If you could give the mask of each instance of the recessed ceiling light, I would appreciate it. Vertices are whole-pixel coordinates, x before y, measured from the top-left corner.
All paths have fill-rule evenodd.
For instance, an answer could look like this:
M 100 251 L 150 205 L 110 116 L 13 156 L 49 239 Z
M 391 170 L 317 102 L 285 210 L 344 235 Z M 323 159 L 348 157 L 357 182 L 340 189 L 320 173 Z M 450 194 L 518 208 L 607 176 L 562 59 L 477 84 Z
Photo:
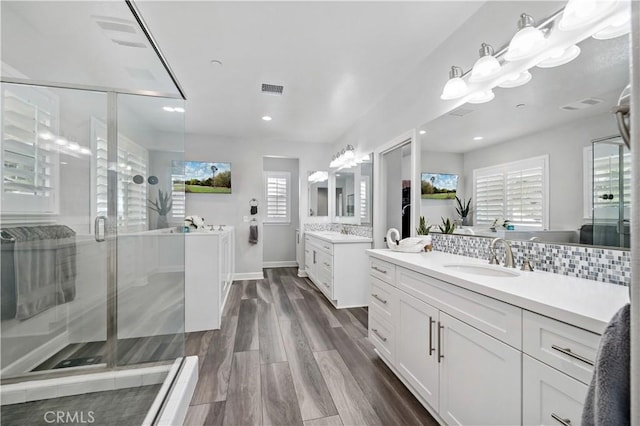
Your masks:
M 479 141 L 484 139 L 485 138 L 481 136 L 477 136 L 472 139 L 475 141 Z
M 163 109 L 165 111 L 169 112 L 173 112 L 176 110 L 172 107 L 168 106 L 164 106 Z
M 262 117 L 262 120 L 267 121 L 271 121 L 272 119 L 272 117 L 270 116 L 266 116 L 266 115 Z
M 176 107 L 172 110 L 174 110 L 174 112 L 184 113 L 185 111 L 185 109 L 181 107 Z
M 425 130 L 421 130 L 420 129 L 419 134 L 424 135 L 422 134 L 426 134 L 426 131 Z

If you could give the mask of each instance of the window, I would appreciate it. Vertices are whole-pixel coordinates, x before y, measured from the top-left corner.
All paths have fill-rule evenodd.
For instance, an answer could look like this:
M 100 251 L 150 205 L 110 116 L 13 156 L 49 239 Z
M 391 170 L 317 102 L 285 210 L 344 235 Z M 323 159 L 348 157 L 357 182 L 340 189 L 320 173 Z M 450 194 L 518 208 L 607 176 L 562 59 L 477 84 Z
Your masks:
M 58 154 L 53 139 L 58 133 L 57 127 L 58 103 L 55 97 L 33 87 L 17 86 L 2 88 L 3 107 L 2 112 L 2 149 L 0 153 L 2 168 L 2 178 L 0 184 L 3 206 L 2 213 L 26 215 L 58 214 Z
M 266 223 L 290 223 L 290 172 L 278 172 L 266 171 L 265 177 L 267 212 Z
M 122 135 L 118 134 L 118 173 L 117 196 L 117 216 L 118 232 L 131 232 L 147 230 L 147 197 L 148 151 Z M 93 189 L 94 193 L 93 199 L 95 204 L 95 216 L 107 215 L 107 205 L 108 201 L 107 186 L 108 175 L 107 140 L 107 132 L 106 125 L 98 119 L 92 118 L 92 138 L 95 157 L 93 171 L 95 184 Z M 145 177 L 144 181 L 140 184 L 133 183 L 133 177 L 137 175 Z
M 492 224 L 495 219 L 500 218 L 506 219 L 516 226 L 544 229 L 548 229 L 548 155 L 525 160 L 473 170 L 475 210 L 475 223 L 480 224 Z
M 370 196 L 371 192 L 370 183 L 370 176 L 361 176 L 360 185 L 360 212 L 361 224 L 367 224 L 371 222 L 370 213 L 370 207 L 371 201 Z

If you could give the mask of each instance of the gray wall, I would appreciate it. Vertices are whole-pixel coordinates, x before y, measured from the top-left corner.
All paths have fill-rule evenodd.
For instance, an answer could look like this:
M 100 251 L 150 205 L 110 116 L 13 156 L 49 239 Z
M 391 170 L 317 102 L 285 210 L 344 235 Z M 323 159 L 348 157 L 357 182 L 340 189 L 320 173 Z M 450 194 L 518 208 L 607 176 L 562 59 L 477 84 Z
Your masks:
M 299 158 L 299 176 L 307 176 L 309 171 L 326 170 L 333 151 L 330 144 L 303 144 L 291 142 L 280 142 L 268 140 L 239 140 L 218 136 L 187 134 L 185 142 L 185 159 L 196 161 L 211 161 L 230 162 L 232 170 L 232 194 L 187 194 L 186 205 L 186 215 L 199 215 L 206 218 L 207 223 L 235 225 L 235 269 L 238 279 L 251 275 L 256 276 L 262 274 L 263 260 L 264 228 L 261 223 L 264 218 L 264 209 L 265 203 L 263 177 L 263 157 L 268 155 Z M 249 223 L 243 221 L 243 216 L 249 216 L 249 201 L 255 197 L 259 202 L 259 243 L 251 246 L 248 242 Z M 299 208 L 303 213 L 300 217 L 301 223 L 313 221 L 326 221 L 328 218 L 311 218 L 307 216 L 308 209 L 307 180 L 303 178 L 300 182 Z
M 591 140 L 619 134 L 613 115 L 607 113 L 572 123 L 568 125 L 547 129 L 537 133 L 485 148 L 468 152 L 464 156 L 465 194 L 473 195 L 472 173 L 474 169 L 549 154 L 550 228 L 556 230 L 578 229 L 584 222 L 583 213 L 583 148 L 591 145 Z
M 299 226 L 299 163 L 298 159 L 265 157 L 263 160 L 263 171 L 281 171 L 290 173 L 291 222 L 287 224 L 264 224 L 263 263 L 265 267 L 278 266 L 269 262 L 296 262 L 296 230 Z

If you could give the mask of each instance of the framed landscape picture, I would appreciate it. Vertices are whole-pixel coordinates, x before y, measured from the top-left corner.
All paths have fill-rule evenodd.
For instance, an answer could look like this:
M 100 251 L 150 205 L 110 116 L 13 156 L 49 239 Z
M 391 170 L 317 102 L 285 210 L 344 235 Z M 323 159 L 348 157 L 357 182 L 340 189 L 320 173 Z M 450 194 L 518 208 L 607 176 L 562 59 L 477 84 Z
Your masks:
M 458 181 L 458 175 L 454 174 L 430 173 L 422 173 L 421 178 L 421 199 L 453 199 L 456 197 L 456 193 Z
M 179 177 L 174 175 L 174 180 L 173 184 L 175 190 L 181 190 L 180 186 L 184 186 L 184 192 L 189 193 L 228 194 L 232 193 L 231 172 L 231 163 L 218 162 L 184 161 L 184 175 Z

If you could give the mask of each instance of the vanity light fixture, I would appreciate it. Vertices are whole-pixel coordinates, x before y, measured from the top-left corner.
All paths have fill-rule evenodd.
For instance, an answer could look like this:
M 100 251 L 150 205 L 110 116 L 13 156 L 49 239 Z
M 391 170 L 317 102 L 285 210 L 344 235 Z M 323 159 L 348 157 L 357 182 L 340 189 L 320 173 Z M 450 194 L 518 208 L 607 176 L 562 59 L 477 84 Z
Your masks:
M 330 168 L 339 168 L 350 167 L 356 165 L 357 163 L 356 161 L 355 150 L 353 146 L 349 144 L 343 150 L 339 152 L 334 155 L 330 164 Z
M 477 92 L 471 95 L 467 100 L 468 103 L 477 104 L 485 103 L 490 101 L 494 99 L 495 97 L 493 90 L 485 90 L 487 91 L 483 91 Z
M 543 60 L 537 64 L 538 67 L 543 68 L 550 68 L 566 64 L 579 56 L 581 49 L 576 45 L 572 45 L 565 49 L 554 49 L 549 51 L 548 58 Z
M 543 33 L 540 29 L 536 28 L 534 18 L 524 12 L 520 17 L 518 24 L 519 31 L 514 36 L 509 44 L 508 49 L 505 55 L 505 60 L 510 61 L 516 61 L 528 58 L 535 55 L 544 47 L 545 41 L 545 37 Z
M 479 51 L 480 57 L 475 63 L 472 69 L 470 78 L 469 79 L 470 82 L 477 82 L 484 81 L 496 76 L 501 71 L 501 66 L 498 60 L 494 56 L 494 50 L 492 46 L 483 42 Z
M 328 179 L 328 172 L 326 171 L 315 171 L 315 172 L 310 175 L 309 175 L 308 179 L 309 183 L 314 183 L 327 181 Z
M 562 17 L 558 25 L 558 28 L 563 31 L 569 31 L 578 29 L 594 22 L 605 13 L 613 6 L 614 6 L 617 0 L 569 0 L 566 6 Z
M 449 75 L 450 78 L 447 82 L 440 97 L 443 100 L 450 100 L 462 97 L 467 93 L 468 89 L 466 82 L 462 78 L 463 72 L 461 68 L 456 66 L 452 66 Z
M 503 88 L 513 88 L 521 86 L 527 83 L 532 79 L 532 74 L 528 71 L 524 71 L 518 74 L 512 74 L 506 75 L 504 79 L 498 85 L 498 87 Z
M 267 115 L 263 116 L 262 115 L 262 120 L 265 121 L 271 121 L 272 119 L 272 117 Z

